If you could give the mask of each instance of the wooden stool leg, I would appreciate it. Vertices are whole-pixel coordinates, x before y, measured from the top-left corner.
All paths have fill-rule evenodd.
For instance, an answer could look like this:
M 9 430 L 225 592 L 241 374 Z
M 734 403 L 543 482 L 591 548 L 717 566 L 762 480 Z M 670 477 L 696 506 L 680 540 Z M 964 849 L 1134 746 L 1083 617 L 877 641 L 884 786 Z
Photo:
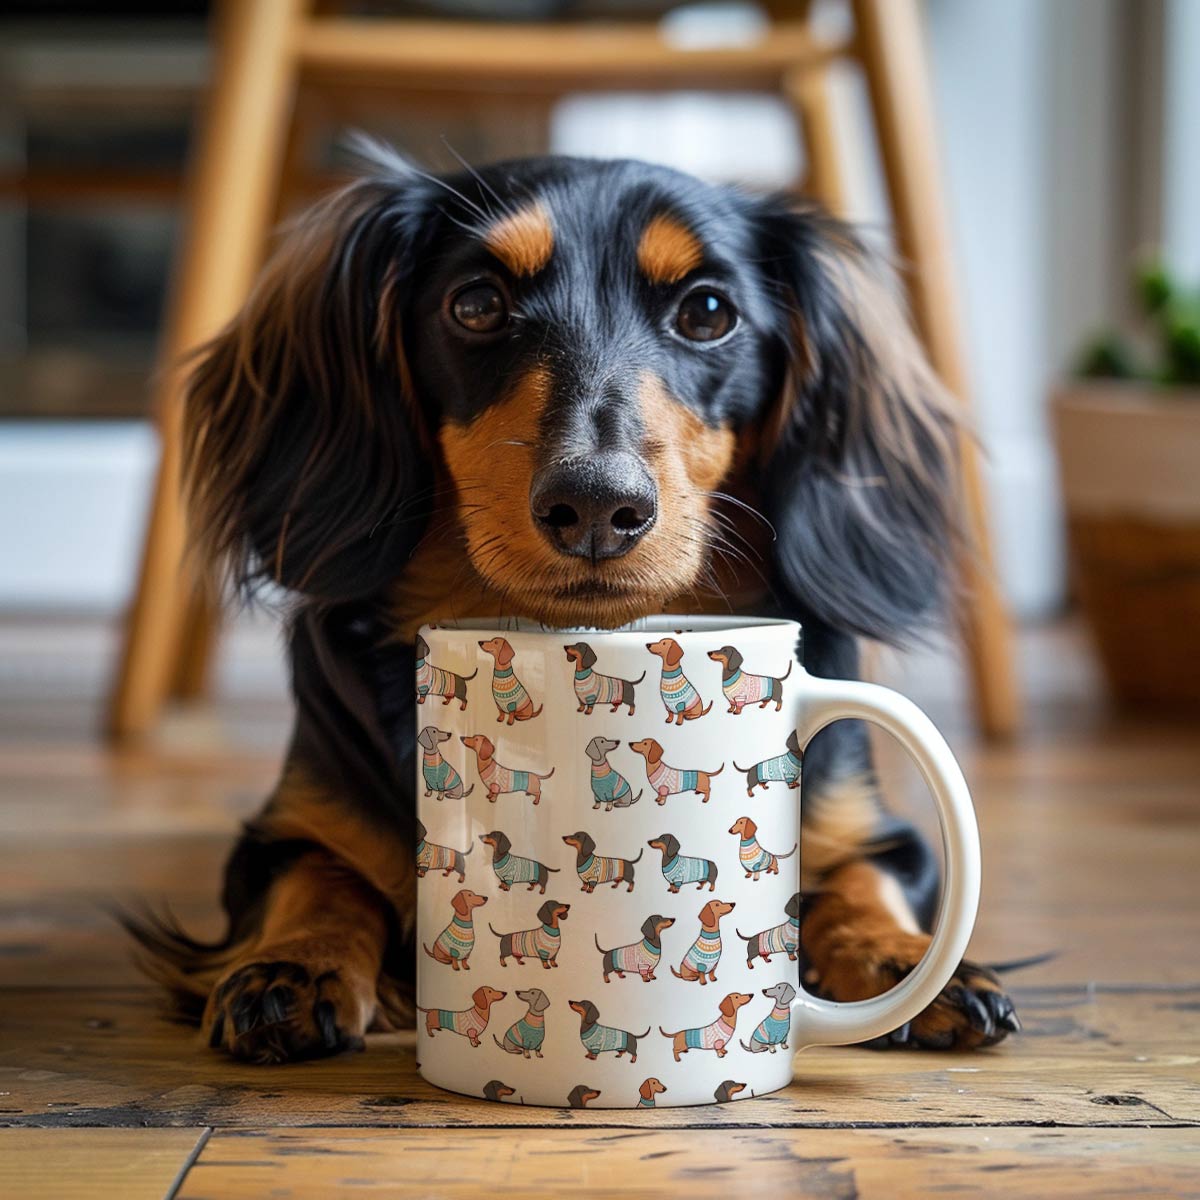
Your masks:
M 967 391 L 947 233 L 948 221 L 941 192 L 933 108 L 916 0 L 852 0 L 855 22 L 895 227 L 897 249 L 907 266 L 906 279 L 913 318 L 936 372 L 951 391 L 965 402 Z M 969 527 L 976 539 L 977 553 L 962 563 L 967 592 L 961 619 L 980 725 L 989 736 L 1010 736 L 1018 726 L 1020 705 L 1015 683 L 1011 628 L 994 578 L 987 515 L 977 451 L 973 441 L 963 439 L 963 496 Z
M 108 715 L 108 729 L 114 738 L 145 734 L 156 721 L 173 681 L 178 679 L 191 583 L 182 569 L 187 527 L 180 495 L 181 373 L 177 365 L 181 355 L 213 334 L 235 313 L 252 283 L 271 216 L 296 79 L 292 37 L 307 7 L 305 0 L 223 0 L 217 11 L 213 81 L 206 120 L 189 190 L 187 233 L 162 349 L 165 369 L 156 400 L 161 442 L 161 455 L 135 596 L 127 622 L 124 645 Z M 204 677 L 193 664 L 188 673 L 194 679 Z M 201 644 L 193 635 L 193 651 Z
M 795 69 L 784 78 L 783 91 L 795 114 L 803 141 L 806 161 L 805 193 L 836 216 L 844 216 L 846 209 L 845 185 L 837 141 L 828 68 Z

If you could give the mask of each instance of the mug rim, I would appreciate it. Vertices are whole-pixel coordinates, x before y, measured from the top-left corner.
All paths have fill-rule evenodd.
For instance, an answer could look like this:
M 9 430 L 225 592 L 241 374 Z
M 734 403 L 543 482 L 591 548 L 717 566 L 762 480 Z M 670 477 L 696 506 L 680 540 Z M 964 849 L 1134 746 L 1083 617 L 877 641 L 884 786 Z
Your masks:
M 677 614 L 665 613 L 644 617 L 614 628 L 583 626 L 555 627 L 522 617 L 475 617 L 453 618 L 423 624 L 418 632 L 423 635 L 428 632 L 473 633 L 497 631 L 524 635 L 571 636 L 586 635 L 593 638 L 651 634 L 742 632 L 750 630 L 794 629 L 798 635 L 802 627 L 799 622 L 792 619 L 747 615 Z

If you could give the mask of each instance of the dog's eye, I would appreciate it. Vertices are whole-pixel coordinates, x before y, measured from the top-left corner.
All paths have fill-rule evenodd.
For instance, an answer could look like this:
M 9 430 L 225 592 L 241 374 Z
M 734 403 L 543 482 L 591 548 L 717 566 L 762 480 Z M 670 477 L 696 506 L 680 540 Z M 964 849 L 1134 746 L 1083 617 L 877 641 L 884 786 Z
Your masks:
M 729 301 L 714 291 L 702 288 L 691 292 L 680 303 L 676 319 L 677 330 L 687 339 L 699 342 L 711 342 L 725 337 L 736 325 L 737 313 Z
M 454 297 L 450 308 L 457 323 L 471 332 L 483 334 L 497 332 L 507 324 L 509 316 L 507 301 L 500 289 L 490 283 L 476 283 L 467 286 Z

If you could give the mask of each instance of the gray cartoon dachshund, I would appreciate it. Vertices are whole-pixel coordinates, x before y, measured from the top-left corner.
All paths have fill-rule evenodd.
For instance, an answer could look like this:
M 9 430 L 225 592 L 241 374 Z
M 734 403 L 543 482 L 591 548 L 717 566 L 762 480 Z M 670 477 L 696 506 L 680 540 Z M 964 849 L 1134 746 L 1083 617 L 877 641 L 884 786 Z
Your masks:
M 425 797 L 437 792 L 438 800 L 466 798 L 474 791 L 474 783 L 464 791 L 463 781 L 457 770 L 441 755 L 440 744 L 451 739 L 452 734 L 427 725 L 419 734 L 417 739 L 422 751 L 422 773 L 425 784 Z
M 775 1052 L 780 1048 L 787 1050 L 791 1021 L 791 1006 L 796 996 L 796 989 L 786 981 L 762 991 L 763 996 L 774 1001 L 773 1009 L 759 1024 L 753 1032 L 749 1043 L 741 1042 L 742 1047 L 752 1053 Z
M 605 811 L 611 812 L 615 808 L 631 807 L 639 801 L 643 793 L 641 788 L 635 796 L 627 779 L 608 763 L 607 755 L 620 746 L 620 741 L 597 736 L 591 739 L 586 748 L 587 755 L 591 762 L 590 782 L 594 800 L 593 808 L 598 809 L 605 804 Z
M 527 1060 L 532 1052 L 538 1059 L 543 1057 L 541 1050 L 545 1034 L 545 1011 L 550 1005 L 549 999 L 541 989 L 534 988 L 515 992 L 517 998 L 528 1005 L 528 1011 L 507 1029 L 503 1041 L 493 1035 L 493 1039 L 500 1048 L 511 1054 L 520 1054 Z

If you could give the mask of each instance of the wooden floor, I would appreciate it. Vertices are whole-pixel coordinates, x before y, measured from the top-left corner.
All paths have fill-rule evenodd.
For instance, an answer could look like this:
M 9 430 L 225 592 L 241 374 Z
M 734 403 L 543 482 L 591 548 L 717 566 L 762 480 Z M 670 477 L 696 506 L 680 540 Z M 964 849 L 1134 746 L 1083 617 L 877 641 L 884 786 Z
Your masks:
M 0 1197 L 328 1197 L 373 1192 L 395 1196 L 851 1196 L 960 1195 L 1200 1196 L 1200 729 L 1194 721 L 1123 721 L 1105 714 L 1076 635 L 1068 629 L 1026 635 L 1021 650 L 1031 701 L 1027 733 L 1008 749 L 975 745 L 964 722 L 960 679 L 940 656 L 884 667 L 948 729 L 974 787 L 984 838 L 986 887 L 973 955 L 992 962 L 1055 949 L 1056 959 L 1011 977 L 1026 1032 L 991 1051 L 969 1055 L 829 1049 L 799 1055 L 789 1091 L 727 1106 L 651 1113 L 547 1110 L 489 1104 L 439 1094 L 415 1077 L 412 1034 L 370 1037 L 367 1053 L 331 1062 L 271 1069 L 239 1067 L 200 1047 L 191 1031 L 164 1023 L 103 908 L 106 899 L 164 897 L 190 925 L 212 932 L 219 865 L 231 833 L 268 786 L 287 724 L 271 639 L 251 630 L 228 646 L 219 709 L 176 719 L 155 749 L 109 755 L 89 735 L 110 642 L 100 628 L 0 628 Z M 913 791 L 908 774 L 891 772 L 898 793 Z

